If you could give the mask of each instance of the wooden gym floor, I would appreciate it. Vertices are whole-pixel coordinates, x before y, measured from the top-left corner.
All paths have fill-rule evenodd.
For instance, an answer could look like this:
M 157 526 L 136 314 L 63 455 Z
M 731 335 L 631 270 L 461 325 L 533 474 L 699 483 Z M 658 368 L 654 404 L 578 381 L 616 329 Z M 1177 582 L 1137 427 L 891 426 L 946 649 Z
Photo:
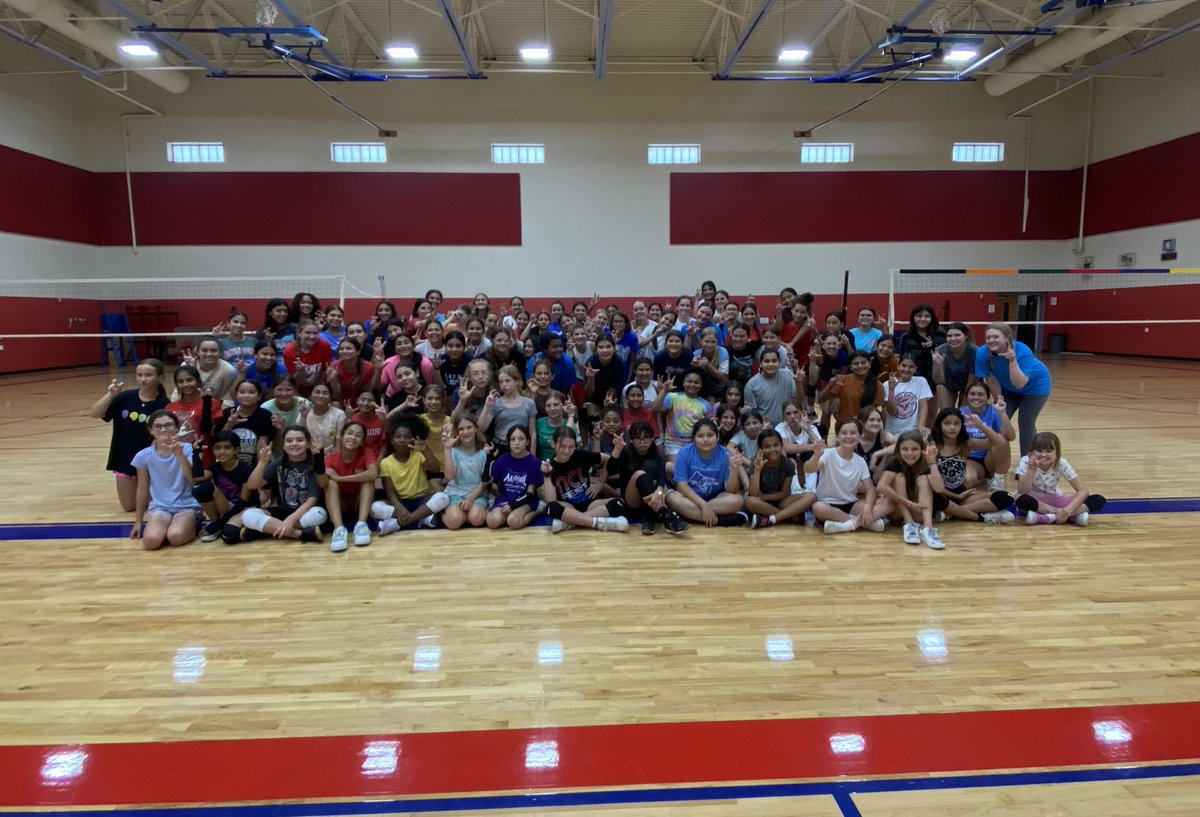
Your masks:
M 204 814 L 495 813 L 665 815 L 1196 815 L 1200 810 L 1200 557 L 1195 530 L 1200 496 L 1200 363 L 1068 356 L 1049 361 L 1056 389 L 1039 427 L 1061 434 L 1066 455 L 1090 487 L 1115 501 L 1085 529 L 943 523 L 944 553 L 903 546 L 897 530 L 829 537 L 793 526 L 761 532 L 693 529 L 683 537 L 569 533 L 406 533 L 336 556 L 324 546 L 263 542 L 232 548 L 206 543 L 154 554 L 113 533 L 130 518 L 118 510 L 105 463 L 109 427 L 83 416 L 112 376 L 98 368 L 1 378 L 0 640 L 0 809 L 10 811 L 174 807 L 241 805 Z

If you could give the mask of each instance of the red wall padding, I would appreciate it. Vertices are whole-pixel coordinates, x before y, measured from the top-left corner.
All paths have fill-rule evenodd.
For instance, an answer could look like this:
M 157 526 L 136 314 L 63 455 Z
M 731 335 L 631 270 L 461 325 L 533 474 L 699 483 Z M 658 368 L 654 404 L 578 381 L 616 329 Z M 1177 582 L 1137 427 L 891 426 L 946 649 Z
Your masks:
M 87 244 L 100 244 L 99 227 L 96 216 L 101 204 L 97 183 L 97 174 L 0 145 L 0 227 L 0 231 Z M 104 207 L 120 207 L 120 201 L 109 203 L 106 198 Z
M 1046 333 L 1062 333 L 1067 336 L 1067 350 L 1128 355 L 1200 359 L 1200 324 L 1152 324 L 1149 320 L 1188 319 L 1200 318 L 1200 284 L 1162 287 L 1145 287 L 1052 293 L 1057 300 L 1057 305 L 1046 304 Z M 1076 326 L 1054 326 L 1053 320 L 1147 320 L 1147 324 L 1131 324 Z M 1119 313 L 1114 311 L 1115 303 L 1121 306 Z
M 1200 132 L 1096 163 L 1089 167 L 1087 207 L 1085 215 L 1085 233 L 1091 235 L 1189 220 L 1200 219 Z
M 1027 232 L 1021 232 L 1025 175 L 1018 171 L 898 171 L 894 172 L 800 171 L 743 173 L 673 173 L 670 178 L 670 239 L 672 244 L 805 243 L 1063 239 L 1071 236 L 1078 217 L 1080 171 L 1041 171 L 1031 174 L 1030 194 L 1031 204 Z

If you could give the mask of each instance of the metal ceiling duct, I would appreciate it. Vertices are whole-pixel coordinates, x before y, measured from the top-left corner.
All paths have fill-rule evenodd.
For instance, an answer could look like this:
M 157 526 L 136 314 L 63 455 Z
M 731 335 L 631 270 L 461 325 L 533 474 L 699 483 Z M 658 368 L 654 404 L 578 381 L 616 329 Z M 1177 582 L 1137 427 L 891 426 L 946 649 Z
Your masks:
M 1197 0 L 1169 0 L 1133 6 L 1108 9 L 1086 21 L 1088 25 L 1101 28 L 1070 29 L 1042 42 L 1024 55 L 1011 62 L 983 83 L 986 90 L 992 96 L 1003 95 L 1035 79 L 1040 75 L 1055 69 L 1123 37 L 1135 30 L 1193 4 Z
M 86 19 L 95 17 L 94 13 L 69 0 L 3 0 L 7 5 L 32 19 L 114 61 L 159 87 L 171 93 L 183 93 L 191 82 L 185 70 L 162 70 L 176 68 L 160 56 L 147 58 L 133 58 L 120 51 L 121 44 L 137 38 L 106 22 Z

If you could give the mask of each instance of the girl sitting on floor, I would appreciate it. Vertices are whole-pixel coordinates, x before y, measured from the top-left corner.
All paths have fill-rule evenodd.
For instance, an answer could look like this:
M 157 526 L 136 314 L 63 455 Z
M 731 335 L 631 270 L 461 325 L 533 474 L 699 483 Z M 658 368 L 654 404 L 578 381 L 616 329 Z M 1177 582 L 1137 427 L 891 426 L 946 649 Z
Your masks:
M 1100 511 L 1106 505 L 1106 497 L 1090 493 L 1073 468 L 1061 455 L 1061 443 L 1057 435 L 1049 432 L 1039 432 L 1033 438 L 1029 454 L 1021 458 L 1016 471 L 1020 495 L 1017 501 L 1017 507 L 1027 512 L 1026 524 L 1063 524 L 1071 522 L 1081 527 L 1087 527 L 1090 513 Z M 1064 495 L 1059 485 L 1060 480 L 1067 480 L 1074 490 L 1074 494 Z
M 192 445 L 179 439 L 179 423 L 174 414 L 164 408 L 152 413 L 146 421 L 153 439 L 152 445 L 139 451 L 132 459 L 132 465 L 138 470 L 135 519 L 130 535 L 132 539 L 142 538 L 145 550 L 157 550 L 165 544 L 176 546 L 187 544 L 195 538 L 200 509 L 199 503 L 192 495 Z

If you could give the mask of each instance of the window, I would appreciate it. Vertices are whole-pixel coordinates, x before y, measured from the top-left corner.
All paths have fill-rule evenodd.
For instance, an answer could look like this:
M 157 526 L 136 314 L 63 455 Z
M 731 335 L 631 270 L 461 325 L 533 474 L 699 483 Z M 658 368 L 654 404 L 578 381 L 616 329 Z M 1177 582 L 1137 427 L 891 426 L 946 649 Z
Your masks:
M 1004 158 L 1004 143 L 996 142 L 994 143 L 954 143 L 952 157 L 953 162 L 1002 162 Z
M 700 144 L 649 144 L 648 149 L 648 163 L 653 165 L 658 164 L 700 164 Z
M 175 163 L 223 163 L 225 160 L 223 142 L 169 142 L 167 146 L 168 154 L 168 161 Z
M 331 146 L 331 160 L 336 163 L 386 163 L 388 158 L 385 143 L 365 143 L 333 142 Z
M 801 150 L 801 163 L 851 163 L 854 158 L 854 143 L 813 143 L 802 143 Z
M 544 144 L 492 144 L 492 162 L 496 164 L 541 164 L 545 162 L 545 149 Z

